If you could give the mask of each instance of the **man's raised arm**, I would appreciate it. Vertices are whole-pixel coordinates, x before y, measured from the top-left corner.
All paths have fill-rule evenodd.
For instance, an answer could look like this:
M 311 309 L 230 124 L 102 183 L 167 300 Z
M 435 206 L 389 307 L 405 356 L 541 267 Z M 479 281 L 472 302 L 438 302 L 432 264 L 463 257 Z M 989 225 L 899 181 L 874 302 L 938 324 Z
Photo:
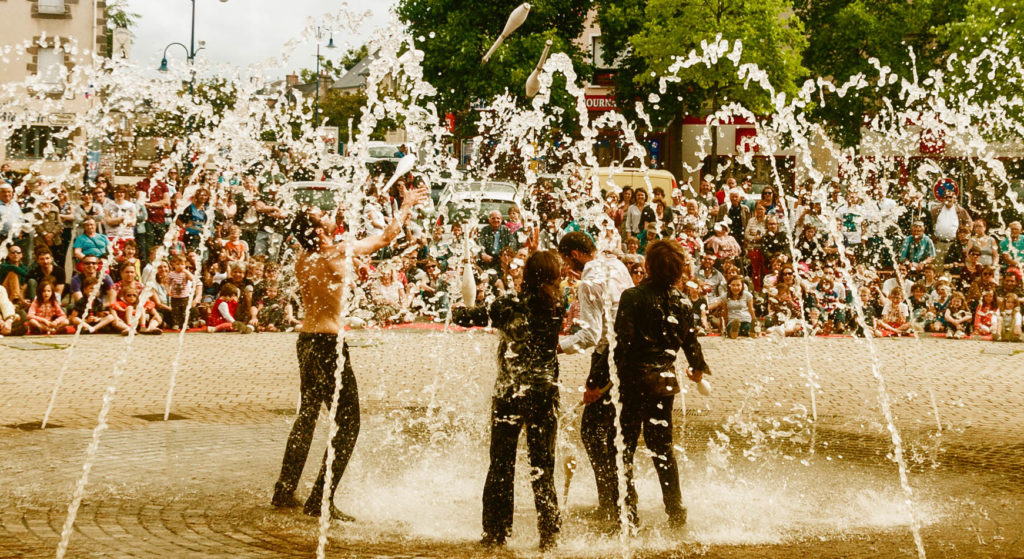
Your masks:
M 427 188 L 423 187 L 406 190 L 399 186 L 402 191 L 403 200 L 402 205 L 381 234 L 366 237 L 352 243 L 353 255 L 361 255 L 372 254 L 391 243 L 400 233 L 405 223 L 408 219 L 412 208 L 427 197 Z

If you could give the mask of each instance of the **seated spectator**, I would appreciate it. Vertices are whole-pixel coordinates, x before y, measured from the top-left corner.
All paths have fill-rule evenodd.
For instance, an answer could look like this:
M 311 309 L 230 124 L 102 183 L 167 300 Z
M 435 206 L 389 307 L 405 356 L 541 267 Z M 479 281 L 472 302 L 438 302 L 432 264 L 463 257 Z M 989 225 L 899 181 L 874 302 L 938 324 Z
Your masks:
M 915 330 L 919 333 L 932 331 L 932 325 L 938 318 L 928 298 L 927 291 L 922 282 L 916 282 L 911 289 L 911 296 L 908 301 L 910 308 L 910 320 Z
M 99 291 L 97 296 L 107 305 L 113 302 L 113 291 L 114 283 L 109 274 L 100 272 L 101 262 L 96 256 L 88 256 L 81 261 L 82 271 L 73 275 L 69 288 L 71 292 L 72 303 L 76 302 L 80 299 L 89 297 L 91 292 L 84 289 L 85 278 L 92 278 L 100 283 Z
M 225 282 L 211 308 L 207 322 L 207 328 L 209 333 L 234 330 L 244 334 L 250 333 L 254 331 L 252 326 L 236 319 L 235 315 L 239 306 L 240 296 L 237 286 L 233 283 Z
M 127 333 L 128 328 L 110 309 L 104 298 L 98 296 L 92 299 L 90 304 L 90 297 L 80 297 L 74 303 L 69 317 L 69 321 L 71 325 L 81 329 L 83 333 L 96 333 L 106 331 L 113 331 L 119 333 Z M 99 283 L 99 279 L 90 275 L 83 278 L 80 291 L 89 293 L 96 289 Z
M 960 274 L 966 262 L 969 253 L 968 246 L 970 243 L 971 229 L 965 225 L 960 225 L 957 231 L 956 236 L 950 245 L 942 261 L 943 267 L 946 272 L 952 274 Z M 975 252 L 980 258 L 981 250 L 976 247 Z
M 19 311 L 11 301 L 8 296 L 5 288 L 0 285 L 0 336 L 17 335 L 23 334 L 26 330 L 25 321 L 26 316 L 24 311 Z
M 126 288 L 131 287 L 137 296 L 142 292 L 144 285 L 137 278 L 136 267 L 129 262 L 121 271 L 120 280 L 114 284 L 113 288 L 115 292 L 115 300 L 121 297 L 120 293 Z
M 294 318 L 294 309 L 288 298 L 280 294 L 278 287 L 275 282 L 266 286 L 264 297 L 260 302 L 258 316 L 259 330 L 263 332 L 277 332 L 290 331 L 301 323 Z
M 897 286 L 891 289 L 883 307 L 881 317 L 874 322 L 875 335 L 879 337 L 909 335 L 913 334 L 913 327 L 909 319 L 910 314 L 908 305 L 903 300 L 903 289 Z
M 49 335 L 63 333 L 63 329 L 68 325 L 68 319 L 57 297 L 52 283 L 45 280 L 37 286 L 37 295 L 29 307 L 27 314 L 27 322 L 28 332 L 34 334 L 45 334 Z
M 1024 335 L 1022 335 L 1022 321 L 1017 294 L 1010 293 L 1003 298 L 996 316 L 996 323 L 993 329 L 992 340 L 999 341 L 1019 342 L 1024 341 Z
M 80 262 L 88 256 L 96 257 L 98 259 L 106 259 L 110 246 L 110 241 L 107 236 L 97 231 L 97 221 L 93 218 L 88 216 L 83 223 L 83 233 L 77 236 L 74 240 L 72 245 L 73 255 L 76 262 Z
M 170 271 L 170 266 L 167 262 L 163 261 L 156 265 L 156 271 L 154 280 L 145 287 L 152 292 L 152 301 L 155 303 L 152 312 L 160 321 L 161 325 L 171 326 L 171 314 L 170 285 L 168 275 Z
M 119 277 L 124 266 L 128 264 L 135 268 L 136 279 L 142 277 L 142 264 L 138 257 L 138 248 L 135 239 L 128 239 L 123 245 L 120 255 L 118 255 L 111 271 L 112 276 Z
M 159 315 L 152 312 L 154 307 L 150 301 L 139 306 L 140 290 L 137 286 L 138 282 L 124 283 L 117 293 L 117 298 L 111 308 L 117 316 L 129 328 L 121 333 L 127 335 L 134 327 L 140 334 L 161 335 Z M 131 273 L 131 269 L 127 267 L 126 272 Z
M 801 263 L 812 267 L 821 265 L 825 259 L 826 251 L 821 239 L 815 226 L 810 224 L 805 224 L 795 245 L 795 249 L 799 255 Z
M 992 335 L 995 325 L 995 317 L 999 311 L 999 302 L 993 290 L 986 290 L 982 294 L 974 312 L 972 331 L 975 335 L 985 336 Z
M 719 261 L 727 261 L 739 257 L 741 253 L 741 248 L 736 239 L 730 232 L 729 226 L 723 222 L 719 222 L 714 226 L 715 235 L 705 241 L 705 248 L 710 249 Z
M 646 277 L 646 270 L 643 261 L 636 261 L 638 262 L 633 262 L 628 265 L 628 270 L 634 286 L 639 285 Z
M 1009 268 L 1003 275 L 1000 281 L 999 286 L 996 290 L 996 294 L 1001 300 L 1012 294 L 1016 296 L 1018 299 L 1024 296 L 1024 291 L 1021 286 L 1021 273 L 1020 269 L 1014 268 Z
M 64 269 L 54 265 L 54 259 L 52 253 L 48 248 L 41 246 L 35 249 L 34 253 L 36 265 L 31 268 L 28 273 L 28 286 L 26 291 L 27 299 L 35 298 L 38 285 L 47 280 L 52 284 L 57 300 L 60 301 L 63 297 L 66 285 L 66 277 Z
M 882 293 L 887 297 L 894 287 L 900 287 L 903 293 L 908 293 L 910 292 L 914 282 L 909 279 L 908 274 L 909 270 L 906 264 L 899 264 L 895 274 L 891 277 L 885 280 L 882 285 Z
M 1022 235 L 1022 224 L 1018 221 L 1014 221 L 1008 224 L 1008 237 L 1000 241 L 999 248 L 1001 254 L 1002 264 L 1004 268 L 1013 268 L 1024 269 L 1024 235 Z
M 0 265 L 0 286 L 4 287 L 9 298 L 14 305 L 23 310 L 29 306 L 30 302 L 27 298 L 28 274 L 28 268 L 22 265 L 23 253 L 21 247 L 12 244 L 8 247 L 6 259 Z
M 229 236 L 225 244 L 223 249 L 226 256 L 229 261 L 247 262 L 249 258 L 250 249 L 247 243 L 241 239 L 241 228 L 237 226 L 231 226 L 229 232 Z
M 684 289 L 693 311 L 693 323 L 696 327 L 698 336 L 704 336 L 711 332 L 711 326 L 708 317 L 708 307 L 707 300 L 699 284 L 692 280 L 685 282 Z
M 944 321 L 946 328 L 946 337 L 951 338 L 962 339 L 970 336 L 973 319 L 972 315 L 967 305 L 965 296 L 960 292 L 955 292 L 950 295 L 949 301 L 944 310 L 943 315 Z
M 841 285 L 837 286 L 834 278 L 826 273 L 819 280 L 813 293 L 816 301 L 816 306 L 821 314 L 821 334 L 828 335 L 834 333 L 843 333 L 846 322 L 845 303 L 845 291 Z
M 973 222 L 973 229 L 971 238 L 968 244 L 968 251 L 972 248 L 978 248 L 981 252 L 979 263 L 984 266 L 996 266 L 999 261 L 999 244 L 993 236 L 987 234 L 987 224 L 984 219 L 978 219 Z
M 757 333 L 757 318 L 754 307 L 753 296 L 747 288 L 742 277 L 738 275 L 732 275 L 727 282 L 727 291 L 723 301 L 722 320 L 722 332 L 731 339 L 735 339 L 739 336 L 746 336 L 755 337 Z

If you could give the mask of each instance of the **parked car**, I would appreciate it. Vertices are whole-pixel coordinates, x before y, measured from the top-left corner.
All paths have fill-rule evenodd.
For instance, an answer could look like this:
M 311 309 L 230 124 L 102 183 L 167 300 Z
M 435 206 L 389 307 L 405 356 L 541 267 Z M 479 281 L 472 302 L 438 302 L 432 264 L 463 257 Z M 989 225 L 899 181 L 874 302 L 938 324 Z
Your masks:
M 324 211 L 332 211 L 336 208 L 343 195 L 343 185 L 337 182 L 325 181 L 301 181 L 287 183 L 281 187 L 280 194 L 286 205 L 292 200 L 297 206 L 307 205 L 317 207 Z
M 671 204 L 672 194 L 678 187 L 677 181 L 672 173 L 666 170 L 658 169 L 651 169 L 643 170 L 639 168 L 623 167 L 599 167 L 596 172 L 602 192 L 610 189 L 610 185 L 613 184 L 620 189 L 625 187 L 650 189 L 661 187 L 665 192 L 667 201 Z M 583 168 L 583 177 L 588 183 L 595 174 L 595 169 L 591 168 Z M 647 180 L 651 182 L 647 187 Z
M 479 223 L 486 223 L 488 214 L 494 210 L 498 210 L 506 217 L 511 206 L 520 206 L 521 196 L 519 188 L 514 183 L 499 181 L 469 181 L 455 180 L 445 181 L 446 185 L 439 198 L 438 209 L 438 223 L 466 222 L 475 214 Z

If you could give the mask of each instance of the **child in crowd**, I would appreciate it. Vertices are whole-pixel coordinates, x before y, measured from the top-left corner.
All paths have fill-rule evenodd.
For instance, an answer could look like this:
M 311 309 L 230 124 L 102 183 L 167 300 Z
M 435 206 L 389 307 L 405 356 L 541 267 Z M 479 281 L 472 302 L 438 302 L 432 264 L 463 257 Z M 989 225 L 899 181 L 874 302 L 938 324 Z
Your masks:
M 708 303 L 699 284 L 693 281 L 687 281 L 685 285 L 685 291 L 693 311 L 693 324 L 697 326 L 697 336 L 705 336 L 712 331 L 708 319 Z
M 153 316 L 151 302 L 139 307 L 140 290 L 134 284 L 128 284 L 118 290 L 118 298 L 111 307 L 119 320 L 128 327 L 121 333 L 127 335 L 132 328 L 136 328 L 139 333 L 153 335 L 161 334 L 159 319 Z M 136 323 L 136 311 L 139 315 Z
M 976 335 L 988 336 L 992 334 L 995 323 L 995 317 L 998 312 L 998 303 L 993 290 L 987 290 L 983 292 L 975 310 L 972 332 Z
M 821 335 L 830 335 L 834 329 L 841 333 L 845 317 L 840 307 L 842 303 L 840 290 L 836 288 L 834 278 L 829 275 L 823 275 L 815 288 L 814 295 L 817 300 L 817 307 L 820 311 L 822 319 Z
M 1017 342 L 1024 341 L 1024 336 L 1022 336 L 1022 319 L 1016 294 L 1010 293 L 1004 297 L 999 307 L 999 311 L 996 317 L 992 339 L 996 341 L 1002 341 Z
M 69 323 L 68 319 L 57 298 L 52 283 L 48 281 L 44 281 L 39 284 L 36 297 L 32 302 L 27 312 L 27 324 L 29 333 L 45 334 L 50 335 L 63 332 L 63 330 Z
M 954 292 L 949 297 L 948 302 L 943 309 L 943 316 L 946 327 L 946 337 L 961 339 L 970 336 L 970 329 L 973 318 L 967 304 L 965 296 L 960 292 Z
M 891 288 L 880 319 L 875 319 L 875 332 L 878 337 L 908 335 L 913 334 L 913 327 L 909 320 L 910 311 L 907 303 L 903 301 L 903 289 L 897 285 Z
M 293 308 L 287 297 L 280 294 L 277 284 L 270 284 L 266 288 L 258 313 L 259 330 L 265 332 L 275 332 L 288 331 L 300 324 L 294 317 Z
M 930 302 L 932 313 L 936 318 L 931 323 L 928 327 L 927 331 L 934 333 L 948 332 L 949 326 L 946 320 L 946 310 L 951 300 L 951 295 L 949 282 L 940 280 L 936 283 L 935 288 L 930 295 Z M 965 299 L 965 309 L 966 307 L 966 297 Z
M 244 334 L 253 332 L 252 326 L 235 318 L 238 309 L 239 299 L 239 290 L 233 283 L 223 283 L 217 298 L 209 312 L 209 317 L 207 321 L 207 328 L 210 333 L 222 331 L 229 331 L 233 329 Z
M 187 261 L 185 255 L 179 254 L 172 259 L 172 269 L 168 274 L 168 288 L 171 304 L 171 327 L 176 330 L 185 326 L 185 316 L 189 306 L 191 291 L 191 285 L 195 280 L 194 274 L 186 268 Z
M 932 325 L 937 320 L 937 316 L 927 297 L 927 289 L 922 282 L 916 282 L 911 289 L 911 297 L 909 301 L 911 316 L 910 322 L 914 330 L 920 333 L 931 331 Z

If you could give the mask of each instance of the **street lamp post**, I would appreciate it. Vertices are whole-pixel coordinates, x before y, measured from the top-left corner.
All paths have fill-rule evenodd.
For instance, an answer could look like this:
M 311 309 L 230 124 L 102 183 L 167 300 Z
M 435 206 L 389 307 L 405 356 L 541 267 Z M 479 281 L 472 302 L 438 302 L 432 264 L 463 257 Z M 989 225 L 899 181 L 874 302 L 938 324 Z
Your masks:
M 190 65 L 195 63 L 193 62 L 198 51 L 203 49 L 205 45 L 204 41 L 200 41 L 199 49 L 195 49 L 195 26 L 196 0 L 191 0 L 192 7 L 191 18 L 191 23 L 190 42 L 188 47 L 181 43 L 175 42 L 168 44 L 165 48 L 159 69 L 159 71 L 164 72 L 168 71 L 167 51 L 171 46 L 178 45 L 185 49 L 187 58 Z M 194 94 L 194 77 L 190 82 L 190 94 Z M 220 0 L 221 3 L 225 3 L 229 0 Z
M 314 120 L 314 129 L 319 129 L 319 102 L 320 80 L 320 43 L 322 39 L 323 29 L 317 26 L 316 31 L 316 37 L 317 49 L 316 54 L 315 87 Z M 328 43 L 325 48 L 330 49 L 334 49 L 333 36 L 331 36 Z

